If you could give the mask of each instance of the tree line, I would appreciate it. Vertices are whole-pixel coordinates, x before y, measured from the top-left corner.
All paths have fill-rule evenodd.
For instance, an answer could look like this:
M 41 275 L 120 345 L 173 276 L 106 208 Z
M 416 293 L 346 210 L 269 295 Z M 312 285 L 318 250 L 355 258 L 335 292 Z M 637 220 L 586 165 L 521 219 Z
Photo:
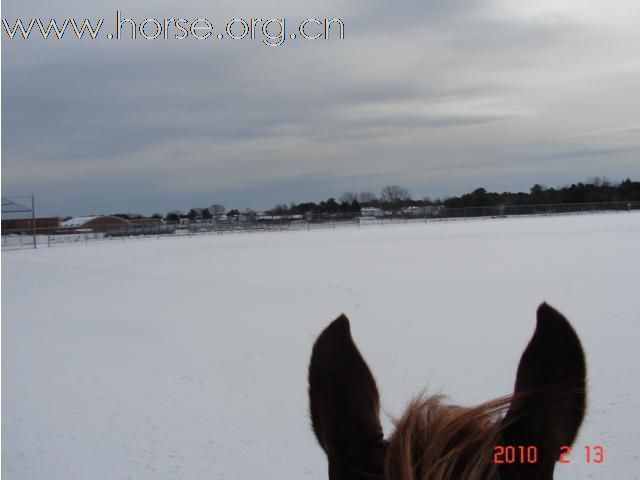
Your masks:
M 379 208 L 386 211 L 393 211 L 408 207 L 443 206 L 447 208 L 484 207 L 502 206 L 585 203 L 640 201 L 640 182 L 628 178 L 620 182 L 611 182 L 605 177 L 595 177 L 588 180 L 557 188 L 536 184 L 531 187 L 528 192 L 491 192 L 481 187 L 463 195 L 432 199 L 428 197 L 414 199 L 407 188 L 399 185 L 388 185 L 382 188 L 378 195 L 371 192 L 345 192 L 338 199 L 331 197 L 318 203 L 309 201 L 298 203 L 280 204 L 265 212 L 270 215 L 291 215 L 318 214 L 357 213 L 363 208 Z M 125 213 L 117 213 L 113 215 L 131 220 L 148 218 L 163 219 L 169 221 L 176 221 L 183 217 L 192 220 L 218 219 L 224 216 L 231 221 L 241 219 L 254 220 L 258 212 L 250 209 L 240 211 L 236 209 L 226 210 L 223 205 L 214 204 L 209 207 L 193 207 L 186 214 L 176 209 L 165 214 L 155 213 L 150 218 L 139 214 Z
M 384 210 L 396 210 L 408 207 L 442 206 L 449 208 L 482 207 L 520 205 L 562 204 L 579 203 L 620 202 L 640 201 L 640 182 L 632 181 L 628 178 L 618 183 L 610 182 L 607 178 L 594 177 L 585 182 L 580 182 L 558 188 L 548 187 L 538 184 L 533 185 L 528 192 L 490 192 L 483 188 L 478 188 L 469 193 L 458 196 L 432 199 L 428 197 L 413 200 L 407 188 L 397 185 L 389 185 L 384 187 L 378 196 L 370 192 L 346 192 L 337 200 L 333 196 L 319 203 L 307 202 L 276 205 L 269 213 L 276 214 L 302 214 L 309 212 L 317 214 L 326 213 L 357 212 L 366 207 L 380 208 Z

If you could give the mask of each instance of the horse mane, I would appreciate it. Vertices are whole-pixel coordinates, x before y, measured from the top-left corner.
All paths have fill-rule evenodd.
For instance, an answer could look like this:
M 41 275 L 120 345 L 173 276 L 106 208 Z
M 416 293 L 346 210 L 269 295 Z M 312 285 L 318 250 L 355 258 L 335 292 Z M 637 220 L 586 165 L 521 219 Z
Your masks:
M 504 426 L 503 419 L 512 401 L 512 396 L 501 397 L 473 407 L 464 407 L 446 404 L 444 396 L 418 397 L 409 405 L 401 419 L 396 422 L 396 430 L 389 440 L 385 468 L 385 480 L 440 480 L 457 479 L 474 480 L 498 478 L 498 467 L 493 461 L 494 446 L 500 443 Z

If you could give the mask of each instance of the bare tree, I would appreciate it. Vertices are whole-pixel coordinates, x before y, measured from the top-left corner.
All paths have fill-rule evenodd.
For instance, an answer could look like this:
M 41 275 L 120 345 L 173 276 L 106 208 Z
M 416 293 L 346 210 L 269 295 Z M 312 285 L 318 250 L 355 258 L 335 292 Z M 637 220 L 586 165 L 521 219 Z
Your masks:
M 351 204 L 355 201 L 359 201 L 358 200 L 359 195 L 355 192 L 346 192 L 342 194 L 340 198 L 340 202 L 343 203 Z
M 375 201 L 376 201 L 376 197 L 373 193 L 369 192 L 360 192 L 357 199 L 360 204 L 369 204 Z
M 605 176 L 601 177 L 597 176 L 595 177 L 589 177 L 587 181 L 587 183 L 592 184 L 597 187 L 609 187 L 611 184 L 610 180 Z
M 401 186 L 397 185 L 388 185 L 383 187 L 381 193 L 381 201 L 394 205 L 406 200 L 410 200 L 410 195 L 409 190 Z
M 210 213 L 214 216 L 219 216 L 224 214 L 226 210 L 224 206 L 219 204 L 214 204 L 209 207 L 209 209 Z

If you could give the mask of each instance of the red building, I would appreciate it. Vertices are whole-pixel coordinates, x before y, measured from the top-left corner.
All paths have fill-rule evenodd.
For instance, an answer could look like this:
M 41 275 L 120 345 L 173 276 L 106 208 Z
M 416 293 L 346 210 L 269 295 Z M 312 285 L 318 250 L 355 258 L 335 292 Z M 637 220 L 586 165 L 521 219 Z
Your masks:
M 34 219 L 30 218 L 23 219 L 2 219 L 2 235 L 15 234 L 29 234 L 33 233 Z M 37 233 L 48 233 L 49 231 L 53 232 L 60 226 L 60 219 L 57 217 L 42 217 L 38 218 L 35 218 L 35 227 Z

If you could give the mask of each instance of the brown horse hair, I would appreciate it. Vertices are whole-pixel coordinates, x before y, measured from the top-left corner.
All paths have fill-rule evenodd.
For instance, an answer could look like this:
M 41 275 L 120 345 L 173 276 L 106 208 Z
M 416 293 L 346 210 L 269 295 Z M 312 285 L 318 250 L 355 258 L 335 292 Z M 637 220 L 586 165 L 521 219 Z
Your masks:
M 512 396 L 507 396 L 486 402 L 474 407 L 464 407 L 446 404 L 442 395 L 427 397 L 419 397 L 411 403 L 400 420 L 396 422 L 396 430 L 389 439 L 385 464 L 385 480 L 442 480 L 456 478 L 472 480 L 497 478 L 497 467 L 493 460 L 494 446 L 499 445 L 504 427 L 502 420 L 512 401 Z

